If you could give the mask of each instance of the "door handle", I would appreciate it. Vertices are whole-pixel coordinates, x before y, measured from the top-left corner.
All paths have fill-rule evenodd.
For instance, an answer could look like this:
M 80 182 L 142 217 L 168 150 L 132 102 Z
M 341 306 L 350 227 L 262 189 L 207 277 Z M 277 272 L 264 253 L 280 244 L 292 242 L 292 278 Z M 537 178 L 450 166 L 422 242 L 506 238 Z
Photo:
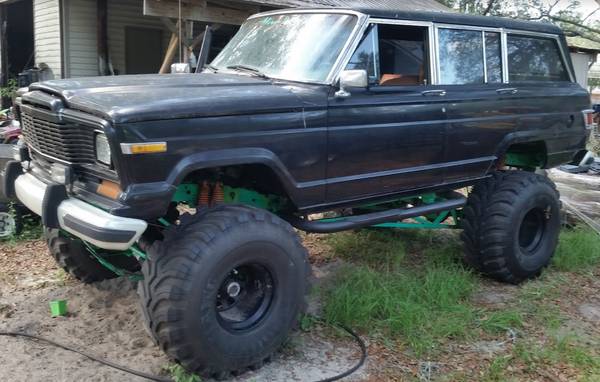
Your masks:
M 423 91 L 422 94 L 424 96 L 438 96 L 442 97 L 446 95 L 448 93 L 444 90 L 429 90 L 427 91 Z
M 518 89 L 516 88 L 501 88 L 503 89 L 498 89 L 495 91 L 499 94 L 514 94 L 518 93 Z

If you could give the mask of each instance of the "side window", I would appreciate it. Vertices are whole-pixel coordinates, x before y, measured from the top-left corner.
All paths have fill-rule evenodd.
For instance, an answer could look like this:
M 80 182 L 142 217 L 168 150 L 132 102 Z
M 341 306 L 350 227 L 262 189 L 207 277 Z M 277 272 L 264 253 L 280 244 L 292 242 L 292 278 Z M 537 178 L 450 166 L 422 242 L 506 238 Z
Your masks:
M 478 31 L 450 29 L 439 29 L 439 59 L 440 81 L 442 85 L 465 84 L 480 84 L 484 83 L 484 72 L 483 45 L 482 32 Z
M 502 61 L 501 42 L 501 38 L 500 33 L 492 32 L 484 32 L 485 41 L 486 63 L 486 67 L 487 83 L 502 83 L 503 79 Z
M 509 34 L 507 38 L 508 64 L 509 82 L 530 81 L 569 81 L 569 76 L 560 53 L 556 39 L 542 38 Z
M 372 25 L 350 60 L 346 68 L 348 70 L 365 70 L 367 71 L 370 83 L 377 83 L 379 79 L 378 44 L 378 31 L 376 25 Z
M 423 27 L 392 25 L 379 25 L 379 32 L 380 67 L 381 75 L 378 83 L 382 86 L 415 85 L 425 85 L 430 83 L 429 74 L 429 59 L 428 54 L 429 50 L 428 33 L 428 28 Z
M 362 69 L 367 71 L 371 83 L 379 86 L 424 85 L 429 84 L 429 59 L 428 54 L 429 50 L 428 33 L 427 27 L 374 24 L 367 33 L 352 57 L 346 69 Z

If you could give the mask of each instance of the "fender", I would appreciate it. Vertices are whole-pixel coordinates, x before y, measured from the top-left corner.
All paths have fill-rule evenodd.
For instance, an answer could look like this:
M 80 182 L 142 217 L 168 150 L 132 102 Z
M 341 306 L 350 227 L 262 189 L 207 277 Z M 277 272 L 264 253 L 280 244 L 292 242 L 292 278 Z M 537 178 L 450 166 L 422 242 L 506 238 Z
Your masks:
M 497 147 L 496 154 L 496 158 L 502 158 L 505 154 L 510 146 L 516 144 L 538 142 L 543 142 L 546 148 L 546 159 L 544 164 L 544 168 L 550 168 L 558 164 L 571 160 L 574 155 L 580 150 L 585 148 L 585 139 L 582 140 L 580 135 L 569 132 L 558 133 L 554 132 L 546 132 L 542 133 L 535 130 L 526 130 L 524 131 L 519 131 L 507 134 Z
M 277 175 L 289 197 L 294 201 L 298 191 L 299 186 L 285 166 L 275 154 L 269 150 L 262 148 L 242 148 L 238 149 L 230 149 L 206 151 L 190 155 L 179 161 L 169 175 L 166 181 L 169 185 L 176 186 L 182 182 L 185 177 L 191 173 L 198 170 L 227 166 L 251 164 L 261 164 L 270 168 Z
M 121 194 L 120 201 L 123 205 L 110 211 L 111 213 L 120 216 L 151 219 L 164 216 L 178 185 L 191 173 L 198 170 L 227 166 L 251 164 L 261 164 L 270 168 L 281 182 L 288 195 L 294 204 L 298 206 L 298 191 L 301 186 L 293 178 L 287 169 L 275 154 L 267 149 L 259 148 L 242 148 L 238 149 L 211 150 L 189 155 L 180 160 L 170 173 L 165 181 L 152 183 L 132 184 Z M 143 211 L 142 216 L 139 211 Z

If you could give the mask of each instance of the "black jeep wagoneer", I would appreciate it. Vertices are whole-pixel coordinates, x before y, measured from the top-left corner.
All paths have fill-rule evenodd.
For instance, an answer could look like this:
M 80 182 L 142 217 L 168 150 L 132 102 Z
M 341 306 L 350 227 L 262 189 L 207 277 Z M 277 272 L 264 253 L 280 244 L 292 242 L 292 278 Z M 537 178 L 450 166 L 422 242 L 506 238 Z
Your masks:
M 374 10 L 314 9 L 270 12 L 251 17 L 212 63 L 200 74 L 183 74 L 79 78 L 33 84 L 17 101 L 24 136 L 16 158 L 5 167 L 5 191 L 43 217 L 50 251 L 61 266 L 86 283 L 120 275 L 143 275 L 138 288 L 148 330 L 164 350 L 189 370 L 220 376 L 261 365 L 282 343 L 303 308 L 311 267 L 295 229 L 323 233 L 365 227 L 454 227 L 462 229 L 466 261 L 483 274 L 512 284 L 537 276 L 549 262 L 556 247 L 559 230 L 559 196 L 552 182 L 534 171 L 567 162 L 585 146 L 592 120 L 588 93 L 576 83 L 563 33 L 553 25 L 446 13 L 387 12 Z

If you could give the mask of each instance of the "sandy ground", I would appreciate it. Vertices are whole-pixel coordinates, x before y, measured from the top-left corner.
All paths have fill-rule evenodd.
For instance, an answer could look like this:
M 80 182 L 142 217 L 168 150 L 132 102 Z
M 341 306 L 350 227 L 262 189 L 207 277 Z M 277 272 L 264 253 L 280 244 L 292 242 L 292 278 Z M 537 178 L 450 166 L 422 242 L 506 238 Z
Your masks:
M 0 330 L 22 331 L 42 336 L 72 345 L 131 368 L 153 374 L 164 374 L 163 368 L 170 362 L 159 348 L 153 344 L 143 327 L 133 284 L 125 279 L 110 280 L 93 286 L 83 285 L 71 279 L 58 269 L 48 254 L 43 243 L 33 241 L 18 245 L 0 244 Z M 75 354 L 46 345 L 18 338 L 0 337 L 0 381 L 141 381 L 145 380 L 95 363 Z M 294 333 L 282 351 L 277 354 L 270 363 L 258 371 L 244 373 L 236 381 L 314 381 L 335 375 L 349 368 L 357 361 L 359 354 L 354 344 L 349 341 L 326 338 L 319 330 Z M 50 300 L 63 299 L 68 301 L 69 314 L 65 317 L 51 318 L 48 305 Z M 367 378 L 364 368 L 349 380 L 363 380 Z M 318 275 L 325 276 L 329 272 L 317 270 Z

